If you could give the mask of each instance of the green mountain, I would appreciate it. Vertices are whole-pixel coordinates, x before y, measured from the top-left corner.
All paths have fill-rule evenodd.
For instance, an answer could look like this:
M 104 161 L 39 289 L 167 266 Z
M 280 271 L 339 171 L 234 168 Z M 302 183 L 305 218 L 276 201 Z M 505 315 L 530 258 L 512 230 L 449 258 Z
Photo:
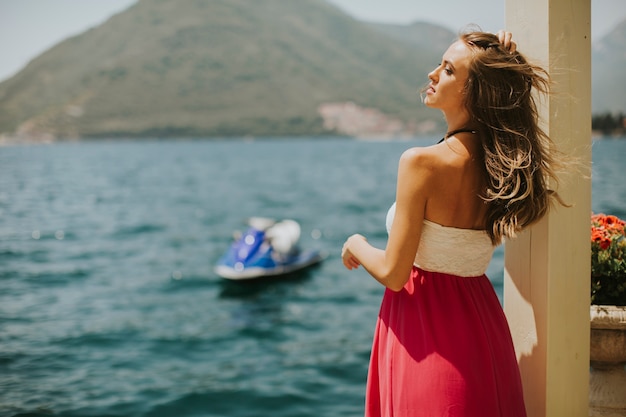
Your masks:
M 0 133 L 25 137 L 73 138 L 151 136 L 218 136 L 323 134 L 337 128 L 324 123 L 319 107 L 325 103 L 350 103 L 363 114 L 375 110 L 387 122 L 397 122 L 399 131 L 416 130 L 424 121 L 441 119 L 439 113 L 421 106 L 418 89 L 428 81 L 426 75 L 432 68 L 453 36 L 450 32 L 445 46 L 428 42 L 404 42 L 387 28 L 357 21 L 323 0 L 141 0 L 127 10 L 116 15 L 100 26 L 60 43 L 35 59 L 18 74 L 0 84 Z
M 427 75 L 455 36 L 448 29 L 422 22 L 406 25 L 393 25 L 359 22 L 323 0 L 141 0 L 127 10 L 116 15 L 100 26 L 60 43 L 35 59 L 16 75 L 0 84 L 0 136 L 29 140 L 63 138 L 184 136 L 208 137 L 317 134 L 336 133 L 355 135 L 393 135 L 440 129 L 441 115 L 420 104 L 418 91 L 427 81 Z M 626 63 L 626 21 L 593 45 L 593 113 L 626 111 L 626 72 L 619 71 Z
M 424 50 L 431 50 L 436 52 L 439 59 L 445 51 L 457 38 L 455 34 L 449 30 L 438 25 L 427 22 L 415 22 L 408 25 L 385 24 L 370 22 L 369 26 L 374 29 L 401 42 L 411 45 L 419 51 Z M 433 66 L 439 62 L 438 60 L 430 64 Z

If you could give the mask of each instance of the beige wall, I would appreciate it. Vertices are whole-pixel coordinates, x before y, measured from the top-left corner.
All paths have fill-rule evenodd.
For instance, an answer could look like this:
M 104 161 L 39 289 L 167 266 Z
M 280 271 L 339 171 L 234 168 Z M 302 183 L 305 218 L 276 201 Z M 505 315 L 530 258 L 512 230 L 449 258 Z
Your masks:
M 591 109 L 590 0 L 506 0 L 506 29 L 514 33 L 520 52 L 549 70 L 554 82 L 554 94 L 542 103 L 542 114 L 546 130 L 561 150 L 578 158 L 582 166 L 562 176 L 559 192 L 572 208 L 558 207 L 539 223 L 513 241 L 507 242 L 505 249 L 505 311 L 509 320 L 520 364 L 528 413 L 528 417 L 588 417 L 589 347 L 589 298 L 591 186 L 589 169 L 591 156 Z

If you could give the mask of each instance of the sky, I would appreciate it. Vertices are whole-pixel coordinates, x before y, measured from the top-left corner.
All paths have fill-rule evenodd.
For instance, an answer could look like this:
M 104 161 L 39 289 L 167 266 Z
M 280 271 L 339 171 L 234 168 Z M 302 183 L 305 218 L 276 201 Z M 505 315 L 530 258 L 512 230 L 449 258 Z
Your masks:
M 109 17 L 126 9 L 138 0 L 0 0 L 0 81 L 13 75 L 24 67 L 30 60 L 66 38 L 83 32 L 106 21 Z M 505 0 L 449 0 L 445 1 L 389 0 L 328 0 L 359 20 L 387 23 L 406 24 L 416 21 L 425 21 L 442 25 L 455 32 L 472 23 L 477 24 L 484 30 L 494 32 L 504 27 Z M 626 18 L 626 0 L 592 0 L 592 40 L 600 38 Z

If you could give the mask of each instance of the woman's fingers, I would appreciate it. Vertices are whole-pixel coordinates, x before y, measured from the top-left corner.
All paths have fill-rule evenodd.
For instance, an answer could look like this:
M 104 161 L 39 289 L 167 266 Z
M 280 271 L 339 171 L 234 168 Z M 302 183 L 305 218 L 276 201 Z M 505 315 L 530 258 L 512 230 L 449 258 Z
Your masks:
M 359 267 L 360 266 L 360 262 L 356 259 L 346 247 L 346 244 L 344 244 L 341 255 L 344 266 L 348 269 L 354 269 Z
M 496 34 L 500 43 L 504 46 L 504 48 L 508 50 L 512 53 L 516 51 L 516 47 L 517 47 L 516 43 L 512 40 L 512 33 L 503 30 L 499 30 Z

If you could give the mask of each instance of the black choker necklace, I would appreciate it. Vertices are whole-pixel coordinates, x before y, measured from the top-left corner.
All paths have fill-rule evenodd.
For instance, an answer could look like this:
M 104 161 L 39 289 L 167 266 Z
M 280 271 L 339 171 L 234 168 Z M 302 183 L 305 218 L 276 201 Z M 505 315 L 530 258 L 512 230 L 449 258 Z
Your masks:
M 459 133 L 469 133 L 476 134 L 477 132 L 476 130 L 465 128 L 462 128 L 447 132 L 444 137 L 438 143 L 442 142 L 450 137 Z

